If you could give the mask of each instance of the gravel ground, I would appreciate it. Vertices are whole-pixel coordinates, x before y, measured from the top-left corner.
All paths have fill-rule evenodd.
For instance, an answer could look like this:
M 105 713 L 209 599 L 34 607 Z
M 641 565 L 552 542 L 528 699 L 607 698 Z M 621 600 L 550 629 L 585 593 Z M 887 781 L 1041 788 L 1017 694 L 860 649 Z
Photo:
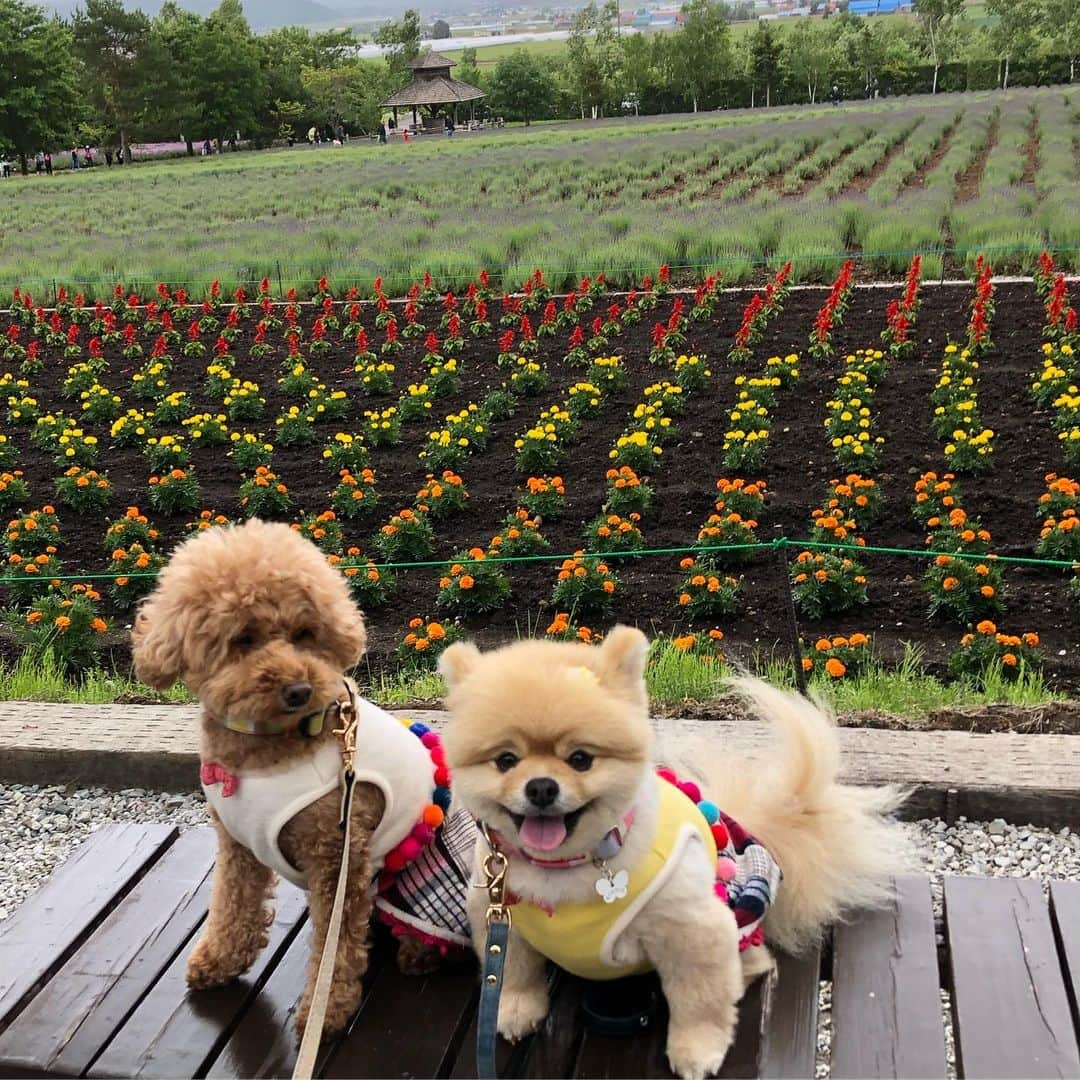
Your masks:
M 121 821 L 168 822 L 187 828 L 208 823 L 206 808 L 202 796 L 155 793 L 136 789 L 110 793 L 102 789 L 72 790 L 58 787 L 0 786 L 0 922 L 12 915 L 19 903 L 41 885 L 60 861 L 99 825 Z M 937 818 L 914 823 L 916 842 L 932 878 L 935 914 L 941 916 L 942 877 L 958 874 L 1080 880 L 1080 833 L 1010 825 L 999 819 L 988 822 L 971 822 L 961 819 L 951 827 Z M 820 1005 L 818 1078 L 827 1078 L 831 1023 L 831 984 L 822 983 Z M 955 1076 L 947 991 L 941 991 L 951 1076 Z

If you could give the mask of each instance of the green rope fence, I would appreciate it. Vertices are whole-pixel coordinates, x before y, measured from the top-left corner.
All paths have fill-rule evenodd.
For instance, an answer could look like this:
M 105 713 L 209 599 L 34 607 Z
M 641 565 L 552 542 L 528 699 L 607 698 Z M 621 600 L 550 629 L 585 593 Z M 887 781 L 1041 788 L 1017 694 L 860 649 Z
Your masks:
M 468 565 L 554 563 L 576 558 L 608 562 L 613 560 L 670 555 L 704 555 L 716 553 L 767 551 L 777 552 L 792 548 L 841 552 L 857 555 L 869 554 L 919 559 L 934 559 L 942 555 L 961 560 L 980 562 L 993 561 L 1001 565 L 1031 566 L 1063 571 L 1080 570 L 1080 564 L 1069 561 L 1020 556 L 898 548 L 890 547 L 849 545 L 817 541 L 779 537 L 771 541 L 756 543 L 643 549 L 619 552 L 589 552 L 519 556 L 493 556 L 482 559 L 471 558 L 426 560 L 390 563 L 370 562 L 377 570 L 401 570 L 445 567 L 453 562 Z M 121 577 L 128 579 L 155 579 L 160 572 L 136 572 L 132 573 L 102 573 L 50 576 L 48 580 L 66 582 L 109 581 Z M 27 577 L 0 576 L 0 584 L 26 584 Z

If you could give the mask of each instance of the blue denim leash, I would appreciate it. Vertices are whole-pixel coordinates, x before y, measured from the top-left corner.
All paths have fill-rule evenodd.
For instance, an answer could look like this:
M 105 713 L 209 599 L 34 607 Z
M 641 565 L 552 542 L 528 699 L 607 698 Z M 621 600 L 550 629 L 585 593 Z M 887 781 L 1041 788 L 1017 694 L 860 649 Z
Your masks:
M 487 889 L 489 902 L 486 913 L 487 935 L 484 953 L 477 1027 L 476 1059 L 478 1080 L 497 1080 L 496 1054 L 498 1035 L 498 1015 L 511 920 L 511 913 L 505 902 L 506 856 L 496 847 L 485 825 L 478 823 L 482 835 L 490 849 L 482 864 L 485 881 L 475 887 Z

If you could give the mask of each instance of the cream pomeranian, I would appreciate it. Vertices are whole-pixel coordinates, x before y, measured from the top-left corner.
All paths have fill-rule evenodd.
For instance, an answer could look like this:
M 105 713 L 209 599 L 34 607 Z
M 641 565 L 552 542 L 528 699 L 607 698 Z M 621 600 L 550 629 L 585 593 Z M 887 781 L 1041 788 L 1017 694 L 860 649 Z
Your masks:
M 659 769 L 644 678 L 649 642 L 640 631 L 620 625 L 598 646 L 525 640 L 482 655 L 472 644 L 455 643 L 440 658 L 452 717 L 444 736 L 457 796 L 509 860 L 506 881 L 512 917 L 498 1021 L 500 1035 L 515 1041 L 537 1028 L 548 1012 L 546 960 L 588 979 L 609 979 L 650 970 L 658 972 L 670 1012 L 667 1053 L 673 1071 L 684 1078 L 706 1077 L 718 1071 L 734 1038 L 738 1002 L 750 980 L 772 968 L 769 945 L 794 952 L 816 940 L 829 922 L 888 897 L 891 877 L 909 862 L 907 833 L 891 816 L 903 798 L 894 788 L 855 788 L 837 783 L 839 751 L 833 721 L 812 703 L 749 677 L 733 681 L 752 712 L 775 727 L 779 738 L 767 757 L 738 760 L 708 738 L 667 758 Z M 472 888 L 468 902 L 474 942 L 482 949 L 487 894 Z M 479 883 L 486 844 L 479 842 L 473 881 Z

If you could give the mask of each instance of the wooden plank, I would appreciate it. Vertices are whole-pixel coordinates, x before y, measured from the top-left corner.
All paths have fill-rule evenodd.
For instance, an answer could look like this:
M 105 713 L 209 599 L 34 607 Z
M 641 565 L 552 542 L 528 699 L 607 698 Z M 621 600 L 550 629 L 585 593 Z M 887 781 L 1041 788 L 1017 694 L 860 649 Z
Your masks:
M 277 911 L 267 946 L 245 977 L 218 989 L 188 992 L 185 979 L 187 949 L 181 951 L 125 1023 L 86 1075 L 104 1077 L 191 1077 L 202 1074 L 227 1039 L 232 1027 L 253 1003 L 260 988 L 298 931 L 306 909 L 304 893 L 282 881 L 278 887 Z
M 0 1037 L 0 1075 L 17 1075 L 38 1071 L 80 1077 L 182 947 L 206 914 L 216 837 L 210 828 L 185 832 Z
M 209 1080 L 240 1077 L 291 1077 L 298 1049 L 294 1020 L 306 982 L 311 945 L 312 929 L 308 919 L 279 961 L 252 1006 L 244 1015 L 206 1074 Z M 383 964 L 392 959 L 390 951 L 379 942 L 372 948 L 368 970 L 364 977 L 365 987 L 362 1007 Z M 340 1036 L 325 1040 L 316 1061 L 314 1074 L 318 1077 L 340 1041 Z
M 572 1076 L 583 1035 L 583 1016 L 581 1008 L 585 985 L 581 980 L 564 972 L 555 975 L 551 995 L 551 1006 L 546 1020 L 534 1037 L 520 1047 L 520 1058 L 511 1058 L 509 1064 L 512 1070 L 506 1074 L 542 1080 L 546 1078 Z M 475 1028 L 469 1060 L 474 1070 L 467 1075 L 475 1076 Z
M 1011 878 L 993 879 L 949 877 L 945 879 L 944 899 L 953 984 L 952 997 L 958 1070 L 965 1078 L 1074 1078 L 1080 1074 L 1080 1057 L 1046 903 L 1038 881 Z
M 1080 741 L 1069 735 L 972 734 L 966 731 L 895 731 L 845 727 L 838 730 L 842 753 L 842 779 L 859 784 L 896 783 L 913 791 L 904 816 L 945 815 L 947 792 L 956 789 L 951 811 L 977 819 L 999 816 L 1015 822 L 1053 826 L 1080 825 Z M 0 782 L 34 783 L 43 774 L 55 781 L 119 787 L 135 785 L 180 791 L 194 790 L 198 777 L 197 708 L 186 706 L 79 706 L 0 702 Z M 653 722 L 665 740 L 680 741 L 707 733 L 734 752 L 759 751 L 770 735 L 766 725 L 744 722 L 661 719 Z M 404 709 L 397 714 L 419 718 L 437 727 L 445 720 L 445 712 Z
M 179 830 L 167 825 L 109 825 L 98 830 L 4 923 L 0 935 L 0 1031 L 18 1014 L 32 992 L 45 983 L 176 838 Z
M 852 1078 L 939 1078 L 945 1076 L 946 1062 L 935 932 L 929 879 L 922 877 L 900 879 L 891 902 L 879 909 L 860 913 L 853 922 L 836 927 L 833 934 L 833 966 L 831 1075 L 841 1080 Z
M 765 1021 L 759 1067 L 762 1080 L 808 1080 L 814 1076 L 816 1063 L 819 991 L 821 968 L 821 947 L 816 945 L 804 955 L 795 957 L 785 954 L 777 954 L 777 971 L 768 977 L 765 988 Z
M 1050 905 L 1058 949 L 1066 984 L 1075 1029 L 1080 1033 L 1080 882 L 1050 882 Z
M 350 1031 L 337 1047 L 323 1073 L 325 1077 L 374 1078 L 393 1076 L 436 1076 L 451 1064 L 475 1009 L 478 990 L 475 969 L 471 964 L 441 970 L 426 976 L 403 975 L 397 970 L 396 963 L 389 962 L 379 971 Z

